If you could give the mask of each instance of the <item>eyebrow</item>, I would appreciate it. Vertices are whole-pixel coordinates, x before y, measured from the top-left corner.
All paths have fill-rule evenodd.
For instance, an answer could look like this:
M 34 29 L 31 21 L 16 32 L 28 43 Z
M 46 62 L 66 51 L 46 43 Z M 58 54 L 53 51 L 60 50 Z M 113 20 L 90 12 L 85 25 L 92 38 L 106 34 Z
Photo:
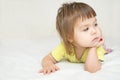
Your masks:
M 86 25 L 80 25 L 81 29 L 82 27 L 82 26 L 86 27 L 87 26 L 90 24 L 84 24 Z M 96 17 L 95 19 L 92 23 L 98 22 L 97 21 Z

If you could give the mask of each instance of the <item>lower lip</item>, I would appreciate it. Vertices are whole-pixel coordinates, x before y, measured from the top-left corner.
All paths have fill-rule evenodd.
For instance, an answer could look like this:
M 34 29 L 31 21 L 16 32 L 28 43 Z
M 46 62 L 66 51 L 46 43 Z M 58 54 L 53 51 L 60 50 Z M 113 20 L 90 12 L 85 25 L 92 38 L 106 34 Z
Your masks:
M 91 41 L 98 41 L 99 38 L 95 38 Z

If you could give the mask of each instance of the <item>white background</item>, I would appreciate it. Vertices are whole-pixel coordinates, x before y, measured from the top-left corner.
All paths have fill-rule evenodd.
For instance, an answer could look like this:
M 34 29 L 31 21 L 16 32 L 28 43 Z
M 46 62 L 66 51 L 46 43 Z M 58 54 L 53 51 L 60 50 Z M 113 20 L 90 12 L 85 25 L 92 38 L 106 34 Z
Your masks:
M 105 38 L 110 39 L 115 39 L 119 41 L 120 37 L 119 33 L 120 29 L 120 5 L 119 7 L 120 0 L 0 0 L 0 39 L 3 38 L 20 38 L 31 39 L 35 39 L 39 38 L 43 36 L 58 36 L 56 30 L 55 25 L 56 21 L 56 16 L 58 8 L 60 7 L 62 3 L 76 1 L 80 1 L 85 2 L 91 6 L 93 7 L 97 14 L 98 23 L 100 24 Z
M 113 50 L 113 52 L 105 56 L 105 63 L 103 63 L 102 69 L 98 72 L 94 74 L 91 74 L 83 70 L 83 64 L 77 64 L 66 62 L 61 62 L 57 64 L 56 65 L 61 68 L 60 69 L 59 71 L 54 73 L 50 75 L 44 76 L 42 74 L 38 74 L 38 69 L 39 71 L 42 67 L 40 63 L 44 56 L 48 54 L 58 43 L 59 40 L 58 35 L 56 31 L 55 26 L 56 21 L 55 20 L 58 8 L 60 7 L 62 3 L 66 2 L 70 2 L 74 0 L 0 0 L 0 80 L 58 80 L 56 79 L 63 80 L 81 80 L 79 79 L 86 80 L 120 80 L 119 73 L 120 75 L 120 62 L 119 64 L 120 58 L 120 33 L 119 35 L 120 29 L 120 8 L 119 3 L 120 5 L 120 0 L 77 0 L 85 2 L 90 5 L 94 8 L 97 14 L 98 23 L 100 24 L 104 35 L 107 40 L 106 39 L 106 43 L 109 45 L 106 47 L 114 49 Z

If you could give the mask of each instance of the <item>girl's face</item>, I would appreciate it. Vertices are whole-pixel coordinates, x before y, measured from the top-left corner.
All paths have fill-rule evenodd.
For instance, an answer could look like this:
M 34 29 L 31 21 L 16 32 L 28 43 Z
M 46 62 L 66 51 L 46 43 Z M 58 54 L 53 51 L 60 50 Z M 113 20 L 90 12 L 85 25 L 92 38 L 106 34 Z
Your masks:
M 84 47 L 91 47 L 95 46 L 96 42 L 99 42 L 102 36 L 101 31 L 97 23 L 97 21 L 95 17 L 89 19 L 87 19 L 82 22 L 80 21 L 82 20 L 78 19 L 74 27 L 74 40 L 73 41 L 75 46 Z

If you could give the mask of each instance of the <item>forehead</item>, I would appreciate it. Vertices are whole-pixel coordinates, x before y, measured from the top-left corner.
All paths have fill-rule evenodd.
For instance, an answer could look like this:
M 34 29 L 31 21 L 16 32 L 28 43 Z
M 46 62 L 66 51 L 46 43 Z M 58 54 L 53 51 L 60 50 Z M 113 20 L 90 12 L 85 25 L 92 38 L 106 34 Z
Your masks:
M 96 18 L 97 17 L 92 17 L 94 18 L 91 18 L 83 20 L 79 18 L 77 19 L 75 25 L 76 27 L 79 26 L 89 25 L 97 21 Z

